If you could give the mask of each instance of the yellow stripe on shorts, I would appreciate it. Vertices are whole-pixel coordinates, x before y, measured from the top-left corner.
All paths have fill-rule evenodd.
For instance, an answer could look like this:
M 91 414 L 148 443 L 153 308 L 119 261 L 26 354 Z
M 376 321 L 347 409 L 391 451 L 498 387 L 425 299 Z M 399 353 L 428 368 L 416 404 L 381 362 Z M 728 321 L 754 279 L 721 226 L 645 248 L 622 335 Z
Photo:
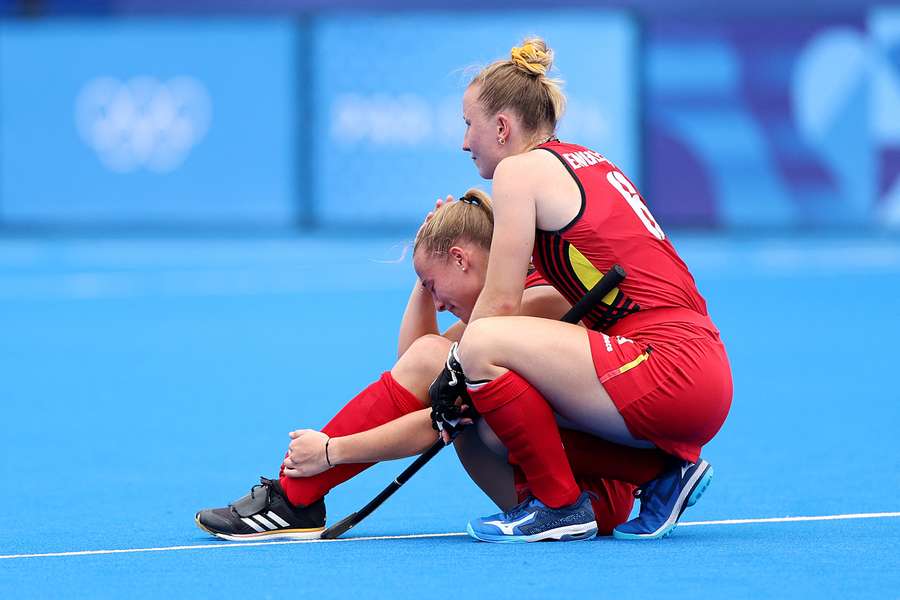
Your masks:
M 616 369 L 609 371 L 600 378 L 600 382 L 603 383 L 634 368 L 648 359 L 650 353 L 646 351 L 640 355 L 640 356 Z

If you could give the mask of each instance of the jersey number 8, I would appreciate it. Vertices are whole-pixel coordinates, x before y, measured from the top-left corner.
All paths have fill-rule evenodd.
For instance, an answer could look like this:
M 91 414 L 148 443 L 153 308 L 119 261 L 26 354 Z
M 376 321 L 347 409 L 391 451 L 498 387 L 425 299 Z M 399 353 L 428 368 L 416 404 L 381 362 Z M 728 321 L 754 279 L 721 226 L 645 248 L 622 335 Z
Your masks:
M 607 176 L 609 182 L 625 199 L 637 215 L 648 231 L 660 240 L 665 240 L 665 235 L 660 226 L 657 224 L 652 215 L 629 180 L 620 171 L 610 171 Z

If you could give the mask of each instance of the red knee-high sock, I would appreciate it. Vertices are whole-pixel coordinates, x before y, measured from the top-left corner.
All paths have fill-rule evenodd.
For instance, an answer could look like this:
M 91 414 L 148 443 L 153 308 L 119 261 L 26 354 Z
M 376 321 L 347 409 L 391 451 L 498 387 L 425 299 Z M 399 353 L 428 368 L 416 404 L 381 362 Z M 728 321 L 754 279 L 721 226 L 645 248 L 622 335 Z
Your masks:
M 657 477 L 671 465 L 672 457 L 666 453 L 656 448 L 645 449 L 635 448 L 613 443 L 583 432 L 561 428 L 560 433 L 565 452 L 575 476 L 586 476 L 617 480 L 640 486 Z
M 517 464 L 522 469 L 533 494 L 546 505 L 555 508 L 575 503 L 581 491 L 576 483 L 564 451 L 553 412 L 541 394 L 518 374 L 509 371 L 493 381 L 468 389 L 472 402 L 508 450 L 510 462 Z
M 342 436 L 368 430 L 420 409 L 424 407 L 421 401 L 396 381 L 389 372 L 385 372 L 380 379 L 369 386 L 344 406 L 321 431 L 332 437 Z M 282 469 L 280 476 L 280 483 L 290 501 L 296 505 L 307 505 L 318 500 L 334 487 L 358 474 L 374 463 L 359 463 L 338 465 L 314 476 L 301 478 L 293 478 L 285 476 Z

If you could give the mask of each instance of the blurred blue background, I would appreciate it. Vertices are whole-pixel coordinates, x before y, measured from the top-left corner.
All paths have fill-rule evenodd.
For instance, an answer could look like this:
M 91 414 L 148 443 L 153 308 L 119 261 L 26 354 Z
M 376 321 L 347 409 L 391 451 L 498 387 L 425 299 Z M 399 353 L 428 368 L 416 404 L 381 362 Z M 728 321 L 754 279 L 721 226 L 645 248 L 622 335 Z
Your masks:
M 621 14 L 591 11 L 563 11 L 550 14 L 531 11 L 477 13 L 476 17 L 464 14 L 399 13 L 361 16 L 328 16 L 312 20 L 313 49 L 311 67 L 313 141 L 309 147 L 312 213 L 321 224 L 408 225 L 419 221 L 429 202 L 448 193 L 462 194 L 469 186 L 488 185 L 477 177 L 468 154 L 460 151 L 464 128 L 461 112 L 461 93 L 474 74 L 471 67 L 508 54 L 511 40 L 522 40 L 537 27 L 545 38 L 552 39 L 558 67 L 568 82 L 569 113 L 559 128 L 562 139 L 576 138 L 589 147 L 604 148 L 607 156 L 629 172 L 638 168 L 637 102 L 637 30 L 632 20 Z
M 210 225 L 236 222 L 275 225 L 291 223 L 295 216 L 294 178 L 298 161 L 294 132 L 297 114 L 296 59 L 297 37 L 305 33 L 282 19 L 251 22 L 164 20 L 110 22 L 81 19 L 60 21 L 8 22 L 0 30 L 0 196 L 4 221 L 9 223 L 98 224 L 183 223 Z
M 481 2 L 475 12 L 458 3 L 267 1 L 152 2 L 139 0 L 80 2 L 3 1 L 0 11 L 0 232 L 33 228 L 117 230 L 172 227 L 292 230 L 298 228 L 413 229 L 434 197 L 482 184 L 459 147 L 463 130 L 458 100 L 475 67 L 507 54 L 509 47 L 531 32 L 543 36 L 558 53 L 557 68 L 566 82 L 571 105 L 560 126 L 560 135 L 598 149 L 636 179 L 656 216 L 665 226 L 728 229 L 896 229 L 900 224 L 900 8 L 836 1 L 786 8 L 774 2 L 706 7 L 697 2 L 671 6 L 636 0 L 597 8 L 597 3 L 567 2 L 550 11 L 541 2 Z
M 281 597 L 292 587 L 320 597 L 421 597 L 439 590 L 430 561 L 467 565 L 462 591 L 474 597 L 872 598 L 900 588 L 895 560 L 900 553 L 900 455 L 896 451 L 900 395 L 892 379 L 900 321 L 900 9 L 867 0 L 712 2 L 494 0 L 0 0 L 0 488 L 6 500 L 0 530 L 0 597 Z M 715 485 L 685 517 L 706 527 L 684 527 L 662 544 L 576 544 L 500 549 L 458 537 L 221 549 L 191 521 L 195 510 L 234 501 L 261 476 L 275 474 L 292 428 L 321 427 L 345 402 L 394 363 L 397 325 L 416 276 L 403 249 L 436 197 L 478 186 L 488 189 L 462 151 L 461 96 L 473 67 L 501 57 L 531 32 L 554 47 L 571 104 L 559 132 L 608 156 L 630 175 L 695 276 L 730 353 L 736 387 L 729 421 L 703 453 L 716 467 Z M 350 535 L 460 533 L 467 519 L 493 509 L 447 450 Z M 327 496 L 331 521 L 358 509 L 403 468 L 394 462 L 377 466 Z M 710 520 L 882 512 L 894 517 L 816 523 L 709 525 Z M 167 551 L 112 555 L 24 558 L 30 553 L 163 548 Z

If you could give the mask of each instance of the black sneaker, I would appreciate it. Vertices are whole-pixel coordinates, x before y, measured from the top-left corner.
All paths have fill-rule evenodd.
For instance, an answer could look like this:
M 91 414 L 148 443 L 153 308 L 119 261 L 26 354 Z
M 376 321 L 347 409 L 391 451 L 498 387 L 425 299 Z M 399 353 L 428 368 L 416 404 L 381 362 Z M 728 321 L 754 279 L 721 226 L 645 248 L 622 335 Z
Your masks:
M 250 493 L 227 507 L 223 508 L 200 510 L 195 517 L 195 521 L 200 528 L 217 537 L 232 541 L 242 541 L 256 539 L 318 539 L 324 530 L 326 513 L 324 498 L 304 507 L 295 507 L 288 500 L 278 481 L 260 477 L 261 484 L 253 486 Z

